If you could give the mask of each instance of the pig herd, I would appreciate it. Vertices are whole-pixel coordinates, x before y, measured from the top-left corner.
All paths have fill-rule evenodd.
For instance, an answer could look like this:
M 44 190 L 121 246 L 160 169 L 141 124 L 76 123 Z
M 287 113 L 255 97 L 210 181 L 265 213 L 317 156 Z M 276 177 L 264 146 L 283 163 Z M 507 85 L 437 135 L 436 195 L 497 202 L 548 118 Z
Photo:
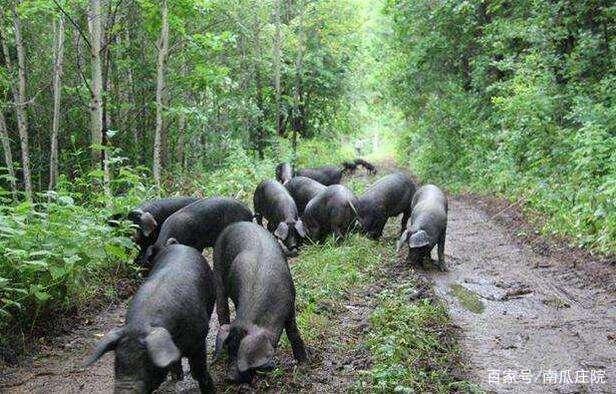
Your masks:
M 282 163 L 276 167 L 276 180 L 265 180 L 258 185 L 253 196 L 254 213 L 242 203 L 232 198 L 219 197 L 204 199 L 185 197 L 162 199 L 145 203 L 126 215 L 115 215 L 110 223 L 128 219 L 136 229 L 133 239 L 139 249 L 136 263 L 144 268 L 147 278 L 129 303 L 124 325 L 109 332 L 98 344 L 85 364 L 90 365 L 108 351 L 115 351 L 115 392 L 152 392 L 165 380 L 169 372 L 176 381 L 183 378 L 181 358 L 187 358 L 193 378 L 198 382 L 201 392 L 214 392 L 214 384 L 207 369 L 206 344 L 210 318 L 215 304 L 220 325 L 216 339 L 214 362 L 227 351 L 227 379 L 234 382 L 249 382 L 256 372 L 274 369 L 273 356 L 283 330 L 289 339 L 295 360 L 300 363 L 306 361 L 307 355 L 295 318 L 295 288 L 286 258 L 297 255 L 301 244 L 307 242 L 323 242 L 331 233 L 337 241 L 354 232 L 360 232 L 373 239 L 381 238 L 387 219 L 403 214 L 397 248 L 409 246 L 408 259 L 415 264 L 430 258 L 430 251 L 437 245 L 439 268 L 444 269 L 444 248 L 447 219 L 447 200 L 442 191 L 432 184 L 418 188 L 409 175 L 399 172 L 381 178 L 358 197 L 340 182 L 344 173 L 352 174 L 360 166 L 375 175 L 376 167 L 359 158 L 353 162 L 343 162 L 341 168 L 332 166 L 294 170 L 289 163 Z M 201 252 L 208 247 L 213 247 L 213 271 Z M 230 297 L 235 307 L 235 318 L 231 321 L 228 301 Z

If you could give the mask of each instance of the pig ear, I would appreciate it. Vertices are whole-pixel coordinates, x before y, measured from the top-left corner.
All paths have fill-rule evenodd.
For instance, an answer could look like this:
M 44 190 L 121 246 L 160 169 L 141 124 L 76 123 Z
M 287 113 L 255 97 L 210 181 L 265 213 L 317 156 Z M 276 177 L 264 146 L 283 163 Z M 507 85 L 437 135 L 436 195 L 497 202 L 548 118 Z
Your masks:
M 85 360 L 85 366 L 89 366 L 99 359 L 102 355 L 109 351 L 114 350 L 118 342 L 122 336 L 125 328 L 116 328 L 112 330 L 107 334 L 104 337 L 97 345 L 92 355 Z
M 274 349 L 269 339 L 265 333 L 262 331 L 255 334 L 248 335 L 241 341 L 238 352 L 238 368 L 240 372 L 244 372 L 250 369 L 258 368 L 263 366 L 267 366 L 271 364 L 274 352 Z
M 280 222 L 274 233 L 274 235 L 278 238 L 283 240 L 287 238 L 289 229 L 288 225 L 284 222 Z
M 155 365 L 160 368 L 167 368 L 170 364 L 179 360 L 181 356 L 181 353 L 174 343 L 170 334 L 165 328 L 157 327 L 150 332 L 145 339 L 146 347 L 151 358 Z
M 143 233 L 146 237 L 150 236 L 157 227 L 158 225 L 157 221 L 155 219 L 152 214 L 148 212 L 145 212 L 141 214 L 140 219 L 140 226 Z
M 409 237 L 409 233 L 408 230 L 405 230 L 401 235 L 396 245 L 396 252 L 399 252 L 402 247 Z
M 214 356 L 213 363 L 219 359 L 222 354 L 223 347 L 229 335 L 230 329 L 229 323 L 224 325 L 220 326 L 217 334 L 215 346 L 215 351 Z
M 175 238 L 171 237 L 172 238 L 169 238 L 166 242 L 165 246 L 168 246 L 180 243 Z
M 409 247 L 412 248 L 418 248 L 422 247 L 427 246 L 430 244 L 430 240 L 428 235 L 424 230 L 420 230 L 409 237 Z
M 295 228 L 297 232 L 300 237 L 305 238 L 307 235 L 306 230 L 302 221 L 299 218 L 295 224 Z

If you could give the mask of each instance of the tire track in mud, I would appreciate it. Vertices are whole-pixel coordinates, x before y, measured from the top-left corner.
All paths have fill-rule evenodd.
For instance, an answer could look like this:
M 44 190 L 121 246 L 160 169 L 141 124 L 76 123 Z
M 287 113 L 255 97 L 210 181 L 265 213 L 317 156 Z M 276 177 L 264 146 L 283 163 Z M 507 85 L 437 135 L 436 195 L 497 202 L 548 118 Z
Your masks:
M 488 392 L 560 393 L 587 392 L 616 393 L 616 298 L 601 287 L 577 279 L 583 272 L 532 251 L 529 247 L 520 245 L 499 225 L 493 221 L 482 210 L 459 199 L 450 199 L 448 230 L 445 250 L 449 271 L 443 273 L 431 271 L 427 274 L 434 282 L 436 294 L 445 301 L 453 322 L 462 328 L 461 345 L 470 365 L 473 380 Z

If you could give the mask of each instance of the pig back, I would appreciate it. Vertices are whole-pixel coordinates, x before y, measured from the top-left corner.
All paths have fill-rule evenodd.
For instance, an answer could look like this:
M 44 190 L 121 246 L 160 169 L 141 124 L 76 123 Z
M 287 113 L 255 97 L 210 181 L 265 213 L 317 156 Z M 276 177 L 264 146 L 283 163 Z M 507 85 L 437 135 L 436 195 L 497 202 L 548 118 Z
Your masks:
M 299 176 L 293 178 L 285 184 L 285 186 L 294 200 L 296 204 L 299 214 L 301 215 L 309 201 L 326 188 L 326 186 L 308 177 Z
M 410 177 L 403 173 L 397 172 L 380 179 L 367 190 L 359 199 L 361 205 L 379 209 L 387 216 L 394 216 L 403 212 L 409 208 L 416 190 L 416 186 Z
M 447 220 L 447 199 L 443 192 L 437 187 L 433 185 L 424 185 L 415 194 L 412 204 L 411 227 L 412 230 L 425 230 L 430 235 L 434 237 L 438 235 L 445 229 Z
M 197 249 L 188 246 L 177 244 L 168 246 L 158 254 L 154 262 L 154 268 L 146 280 L 139 289 L 131 301 L 127 311 L 127 325 L 133 325 L 143 327 L 164 327 L 171 333 L 178 345 L 184 344 L 191 341 L 191 337 L 204 336 L 207 331 L 209 319 L 213 310 L 215 298 L 215 292 L 213 274 L 205 259 Z
M 176 238 L 179 243 L 195 247 L 200 250 L 206 247 L 213 246 L 218 236 L 224 229 L 227 225 L 239 221 L 252 221 L 252 213 L 245 205 L 234 199 L 216 197 L 198 201 L 182 209 L 169 217 L 161 230 L 157 243 L 161 248 L 170 237 Z
M 286 319 L 294 307 L 295 291 L 290 271 L 282 250 L 275 238 L 263 228 L 253 223 L 240 222 L 231 225 L 225 229 L 217 241 L 214 250 L 214 268 L 220 276 L 229 296 L 236 306 L 236 313 L 239 318 L 266 325 L 271 323 L 275 320 Z

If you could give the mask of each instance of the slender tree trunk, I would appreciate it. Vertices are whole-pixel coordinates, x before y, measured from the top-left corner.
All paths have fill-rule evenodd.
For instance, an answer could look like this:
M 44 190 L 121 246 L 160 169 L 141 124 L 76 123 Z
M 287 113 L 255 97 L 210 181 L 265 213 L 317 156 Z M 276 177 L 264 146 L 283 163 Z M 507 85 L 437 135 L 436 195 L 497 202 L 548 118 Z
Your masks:
M 7 130 L 5 118 L 2 109 L 0 109 L 0 137 L 4 153 L 5 162 L 10 180 L 9 179 L 12 194 L 15 201 L 17 198 L 17 191 L 15 171 L 14 170 L 12 154 L 8 132 Z
M 295 65 L 295 81 L 294 98 L 293 119 L 292 123 L 293 131 L 292 139 L 293 161 L 293 165 L 296 166 L 297 146 L 297 140 L 301 127 L 301 115 L 300 111 L 301 93 L 301 80 L 303 56 L 303 24 L 304 10 L 302 5 L 300 3 L 298 34 L 298 44 L 297 55 Z
M 91 101 L 90 108 L 91 122 L 90 126 L 92 150 L 92 161 L 94 168 L 101 165 L 102 152 L 100 148 L 102 145 L 103 116 L 101 91 L 102 93 L 102 66 L 101 53 L 102 31 L 102 9 L 100 0 L 91 0 L 88 18 L 90 35 L 91 53 Z
M 185 135 L 186 131 L 186 118 L 185 109 L 189 100 L 189 96 L 184 88 L 181 95 L 182 99 L 182 110 L 179 116 L 178 123 L 178 131 L 177 154 L 181 169 L 184 170 L 186 162 L 185 157 L 186 143 L 186 139 Z M 182 61 L 181 73 L 182 79 L 185 79 L 187 75 L 187 64 L 185 56 Z M 182 42 L 181 51 L 184 52 L 185 48 L 184 42 L 183 44 Z
M 13 22 L 18 63 L 18 77 L 17 82 L 10 83 L 14 100 L 19 137 L 20 141 L 22 162 L 22 168 L 25 196 L 28 201 L 32 201 L 32 190 L 30 166 L 29 153 L 28 128 L 26 93 L 25 60 L 25 52 L 22 39 L 21 30 L 21 24 L 17 10 L 17 2 L 13 2 L 12 13 L 13 11 Z M 3 34 L 0 38 L 5 59 L 6 67 L 10 75 L 14 73 L 7 42 L 7 36 Z M 3 24 L 4 16 L 0 8 L 0 28 Z
M 276 131 L 279 136 L 283 134 L 282 127 L 281 102 L 281 29 L 280 6 L 280 0 L 275 0 L 275 33 L 274 56 L 274 68 L 275 66 L 274 75 L 275 94 L 276 118 Z
M 134 80 L 132 66 L 130 63 L 127 67 L 127 81 L 128 87 L 127 96 L 127 100 L 130 105 L 130 110 L 126 111 L 127 112 L 125 118 L 126 125 L 125 126 L 127 130 L 132 130 L 133 141 L 141 141 L 141 136 L 139 132 L 139 128 L 135 127 L 135 123 L 133 121 L 134 112 L 136 108 Z M 131 41 L 130 30 L 128 27 L 125 31 L 125 44 L 126 48 L 131 48 Z M 138 148 L 135 152 L 137 155 L 137 160 L 140 161 L 140 151 Z
M 164 108 L 165 80 L 164 76 L 165 68 L 168 52 L 169 26 L 168 21 L 168 7 L 167 0 L 162 0 L 162 24 L 157 65 L 157 78 L 156 101 L 156 126 L 154 146 L 154 150 L 153 171 L 156 183 L 159 189 L 161 188 L 161 175 L 162 157 L 161 150 L 163 134 L 164 120 L 163 114 Z
M 185 154 L 186 136 L 185 138 L 186 120 L 186 115 L 182 112 L 179 117 L 178 124 L 178 140 L 177 153 L 180 164 L 181 169 L 184 170 L 186 165 Z
M 55 35 L 54 46 L 53 84 L 53 94 L 54 102 L 52 128 L 50 162 L 49 184 L 48 188 L 51 190 L 55 188 L 59 176 L 58 161 L 58 139 L 60 119 L 61 93 L 61 81 L 63 70 L 62 64 L 63 62 L 65 22 L 64 17 L 61 16 L 54 30 Z
M 255 55 L 253 58 L 255 74 L 256 98 L 257 106 L 260 112 L 257 120 L 255 141 L 259 158 L 263 159 L 264 155 L 263 147 L 264 145 L 264 128 L 263 123 L 265 118 L 264 113 L 263 86 L 260 61 L 262 57 L 260 41 L 261 37 L 260 35 L 261 31 L 261 27 L 257 19 L 255 29 L 255 36 L 254 40 Z

